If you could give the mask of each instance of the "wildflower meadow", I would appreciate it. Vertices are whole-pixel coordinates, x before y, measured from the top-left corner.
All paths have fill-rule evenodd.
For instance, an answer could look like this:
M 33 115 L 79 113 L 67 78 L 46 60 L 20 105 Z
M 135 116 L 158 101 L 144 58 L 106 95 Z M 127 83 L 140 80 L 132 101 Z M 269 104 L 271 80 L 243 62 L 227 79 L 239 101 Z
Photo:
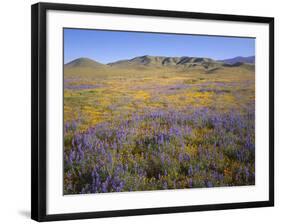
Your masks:
M 241 186 L 255 184 L 255 89 L 254 69 L 248 64 L 230 67 L 221 66 L 214 70 L 207 70 L 199 66 L 189 69 L 163 68 L 152 67 L 148 68 L 82 67 L 65 67 L 64 82 L 64 194 L 79 194 L 158 190 Z

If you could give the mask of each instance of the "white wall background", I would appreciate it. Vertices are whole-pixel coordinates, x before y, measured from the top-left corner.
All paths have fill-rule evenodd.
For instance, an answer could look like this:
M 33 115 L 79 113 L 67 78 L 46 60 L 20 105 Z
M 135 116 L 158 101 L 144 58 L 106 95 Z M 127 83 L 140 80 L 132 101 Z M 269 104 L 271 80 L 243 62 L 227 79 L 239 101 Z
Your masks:
M 12 0 L 1 1 L 0 14 L 0 103 L 0 223 L 35 223 L 30 217 L 30 111 L 30 5 L 37 1 Z M 281 144 L 280 138 L 281 124 L 280 116 L 281 112 L 281 93 L 280 62 L 280 44 L 281 36 L 280 25 L 281 21 L 280 6 L 277 0 L 266 0 L 261 1 L 239 0 L 230 1 L 222 0 L 175 0 L 169 1 L 157 0 L 68 0 L 60 0 L 61 3 L 69 3 L 127 7 L 145 8 L 217 13 L 250 15 L 275 17 L 275 115 L 275 154 L 276 206 L 272 208 L 240 209 L 234 210 L 203 212 L 174 214 L 111 218 L 91 220 L 60 222 L 61 223 L 100 223 L 104 224 L 115 223 L 127 224 L 132 223 L 225 223 L 229 224 L 236 223 L 277 223 L 280 218 L 281 208 L 280 188 L 281 184 L 281 156 L 280 152 Z

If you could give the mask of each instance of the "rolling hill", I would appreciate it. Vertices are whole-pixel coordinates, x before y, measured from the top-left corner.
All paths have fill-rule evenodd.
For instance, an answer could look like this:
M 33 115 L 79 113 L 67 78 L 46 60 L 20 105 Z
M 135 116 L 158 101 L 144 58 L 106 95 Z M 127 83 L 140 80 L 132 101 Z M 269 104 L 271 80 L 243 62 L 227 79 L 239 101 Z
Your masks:
M 87 58 L 80 58 L 76 59 L 66 64 L 65 63 L 65 68 L 80 68 L 78 67 L 87 68 L 97 68 L 104 67 L 107 65 L 98 62 L 94 60 Z

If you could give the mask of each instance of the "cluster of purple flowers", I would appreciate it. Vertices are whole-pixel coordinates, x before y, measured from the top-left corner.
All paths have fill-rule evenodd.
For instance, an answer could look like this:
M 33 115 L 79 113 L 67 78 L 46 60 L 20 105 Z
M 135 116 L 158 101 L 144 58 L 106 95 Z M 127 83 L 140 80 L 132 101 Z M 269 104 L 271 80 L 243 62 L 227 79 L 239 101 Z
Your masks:
M 204 108 L 184 111 L 148 111 L 144 113 L 136 113 L 127 119 L 116 118 L 114 121 L 101 123 L 81 133 L 77 122 L 65 122 L 64 169 L 64 194 L 96 193 L 149 190 L 172 189 L 199 187 L 234 186 L 241 185 L 251 185 L 255 183 L 255 168 L 254 109 L 246 112 L 238 112 L 220 113 Z

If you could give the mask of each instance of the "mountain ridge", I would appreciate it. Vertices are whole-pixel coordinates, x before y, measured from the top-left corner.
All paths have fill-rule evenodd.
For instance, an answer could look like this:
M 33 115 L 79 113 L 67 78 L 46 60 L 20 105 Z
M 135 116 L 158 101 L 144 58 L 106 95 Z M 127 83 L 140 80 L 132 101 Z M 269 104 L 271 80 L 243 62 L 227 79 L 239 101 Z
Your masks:
M 241 56 L 237 56 L 237 57 L 230 58 L 222 60 L 219 60 L 222 62 L 228 64 L 243 63 L 255 64 L 255 56 L 251 56 L 245 57 Z
M 177 67 L 188 68 L 201 67 L 205 69 L 211 69 L 219 67 L 233 67 L 240 66 L 244 64 L 254 64 L 255 56 L 243 57 L 240 56 L 228 59 L 220 60 L 215 60 L 211 58 L 203 57 L 192 57 L 186 56 L 176 57 L 162 56 L 158 56 L 142 55 L 144 56 L 139 56 L 129 59 L 120 60 L 105 64 L 99 62 L 89 58 L 83 57 L 73 60 L 64 65 L 66 69 L 67 68 L 87 67 L 91 68 L 114 67 L 122 68 L 131 67 Z
M 119 66 L 140 65 L 145 65 L 166 66 L 170 66 L 185 65 L 191 63 L 197 64 L 200 63 L 215 63 L 215 60 L 211 59 L 212 58 L 194 57 L 190 57 L 186 56 L 178 57 L 158 56 L 153 56 L 145 55 L 143 56 L 135 57 L 131 59 L 127 60 L 120 60 L 115 62 L 109 63 L 106 65 L 115 66 Z

